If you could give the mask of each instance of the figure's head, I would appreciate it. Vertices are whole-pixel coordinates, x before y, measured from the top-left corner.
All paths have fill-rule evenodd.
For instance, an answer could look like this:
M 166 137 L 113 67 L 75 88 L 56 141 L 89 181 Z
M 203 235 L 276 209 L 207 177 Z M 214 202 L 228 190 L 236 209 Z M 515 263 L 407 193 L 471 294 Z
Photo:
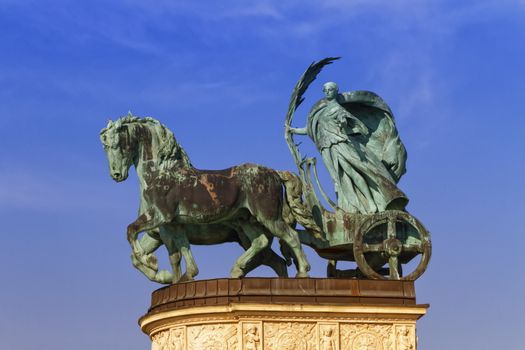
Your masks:
M 331 100 L 336 99 L 339 92 L 337 84 L 333 82 L 328 82 L 323 85 L 323 92 L 327 100 Z
M 334 331 L 330 328 L 327 328 L 323 330 L 323 335 L 329 337 L 331 337 L 333 332 Z
M 122 123 L 122 119 L 120 119 L 115 122 L 109 121 L 108 125 L 100 133 L 100 138 L 108 159 L 111 177 L 116 181 L 119 182 L 126 180 L 128 176 L 128 172 L 133 162 L 133 147 L 128 130 L 128 125 Z

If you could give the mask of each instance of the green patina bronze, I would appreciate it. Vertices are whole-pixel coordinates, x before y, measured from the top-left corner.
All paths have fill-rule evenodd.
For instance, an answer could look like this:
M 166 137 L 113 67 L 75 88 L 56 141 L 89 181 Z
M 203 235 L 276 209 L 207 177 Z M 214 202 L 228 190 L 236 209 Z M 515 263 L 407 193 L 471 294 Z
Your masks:
M 162 283 L 168 283 L 194 279 L 198 269 L 189 247 L 189 243 L 206 245 L 228 242 L 237 242 L 247 250 L 236 262 L 231 273 L 231 277 L 241 277 L 262 263 L 268 265 L 280 276 L 287 276 L 285 261 L 270 249 L 273 236 L 280 238 L 293 252 L 294 258 L 298 260 L 298 277 L 306 277 L 310 268 L 301 246 L 297 232 L 292 228 L 291 221 L 297 221 L 309 227 L 307 215 L 299 213 L 300 207 L 289 208 L 288 201 L 296 201 L 300 194 L 293 191 L 294 182 L 300 179 L 286 172 L 280 172 L 254 164 L 245 164 L 220 171 L 200 170 L 192 166 L 187 155 L 170 131 L 157 120 L 150 118 L 140 118 L 129 115 L 108 124 L 101 132 L 101 137 L 109 162 L 111 177 L 118 182 L 126 180 L 130 166 L 135 166 L 141 189 L 141 200 L 138 218 L 128 226 L 128 240 L 132 247 L 132 260 L 134 265 L 152 280 Z M 168 250 L 173 271 L 158 271 L 156 257 L 152 253 L 163 244 Z M 181 254 L 185 258 L 187 267 L 185 274 L 181 274 L 180 267 Z M 138 241 L 139 232 L 147 233 Z
M 306 128 L 291 127 L 295 111 L 303 100 L 303 94 L 322 69 L 338 58 L 327 58 L 311 65 L 305 72 L 293 90 L 285 122 L 285 138 L 298 168 L 298 175 L 253 164 L 245 164 L 222 170 L 200 170 L 193 167 L 186 153 L 166 127 L 153 118 L 138 118 L 130 114 L 108 124 L 101 132 L 101 139 L 107 154 L 112 178 L 118 182 L 125 180 L 132 165 L 136 168 L 141 191 L 141 198 L 138 218 L 128 226 L 127 234 L 132 250 L 132 264 L 152 280 L 161 283 L 172 283 L 193 279 L 199 272 L 189 244 L 211 245 L 237 241 L 245 250 L 232 267 L 230 277 L 242 277 L 260 265 L 267 265 L 282 277 L 288 276 L 286 264 L 295 263 L 298 277 L 306 277 L 310 266 L 302 249 L 302 244 L 308 245 L 328 261 L 328 277 L 364 277 L 378 279 L 416 279 L 424 272 L 430 258 L 431 249 L 430 236 L 421 223 L 405 210 L 408 199 L 396 184 L 405 172 L 406 152 L 400 139 L 391 110 L 378 95 L 367 91 L 340 92 L 334 82 L 324 84 L 324 97 L 313 106 L 308 114 Z M 315 145 L 333 181 L 336 198 L 335 203 L 321 187 L 317 174 L 316 157 L 302 157 L 293 135 L 308 135 Z M 172 269 L 159 271 L 155 252 L 161 245 L 167 248 Z M 342 271 L 335 268 L 338 260 L 355 261 L 359 268 Z M 403 273 L 402 266 L 418 256 L 420 260 L 415 269 L 407 274 Z M 279 237 L 283 258 L 271 249 L 272 237 Z M 315 187 L 332 209 L 326 210 L 319 199 Z M 186 262 L 186 271 L 182 273 L 180 265 L 183 256 Z
M 334 182 L 338 208 L 350 213 L 373 213 L 391 209 L 403 210 L 408 200 L 395 185 L 405 171 L 406 153 L 398 135 L 393 118 L 386 104 L 380 103 L 384 109 L 373 106 L 363 113 L 362 108 L 349 106 L 348 111 L 342 104 L 363 104 L 373 99 L 377 102 L 382 101 L 377 95 L 369 92 L 354 92 L 339 94 L 337 84 L 328 81 L 324 86 L 325 99 L 320 100 L 311 110 L 308 116 L 307 127 L 301 129 L 289 128 L 290 132 L 297 134 L 308 134 L 317 147 Z M 361 114 L 361 118 L 354 116 L 349 109 Z

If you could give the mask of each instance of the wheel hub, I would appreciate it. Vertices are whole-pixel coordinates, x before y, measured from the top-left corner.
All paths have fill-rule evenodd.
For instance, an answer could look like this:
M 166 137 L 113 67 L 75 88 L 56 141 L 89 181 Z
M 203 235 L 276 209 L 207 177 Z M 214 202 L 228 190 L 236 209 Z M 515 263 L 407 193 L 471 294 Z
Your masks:
M 384 250 L 386 254 L 390 257 L 394 256 L 398 256 L 401 252 L 402 248 L 402 244 L 401 241 L 394 237 L 393 237 L 384 241 Z

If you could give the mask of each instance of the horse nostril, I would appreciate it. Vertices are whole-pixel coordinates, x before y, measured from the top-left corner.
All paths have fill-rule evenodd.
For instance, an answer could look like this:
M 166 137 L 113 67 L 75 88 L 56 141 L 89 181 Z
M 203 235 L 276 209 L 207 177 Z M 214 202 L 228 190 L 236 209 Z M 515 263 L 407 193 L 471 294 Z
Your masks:
M 116 172 L 112 175 L 116 178 L 120 178 L 120 173 Z

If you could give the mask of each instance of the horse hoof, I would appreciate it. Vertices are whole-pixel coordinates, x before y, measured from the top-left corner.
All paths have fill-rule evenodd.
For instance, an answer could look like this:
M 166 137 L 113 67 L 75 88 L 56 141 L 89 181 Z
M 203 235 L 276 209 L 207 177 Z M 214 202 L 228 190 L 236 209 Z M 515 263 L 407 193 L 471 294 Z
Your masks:
M 287 278 L 288 278 L 288 272 L 287 270 L 283 270 L 278 273 L 278 277 Z
M 297 272 L 296 277 L 297 278 L 308 278 L 309 276 L 310 275 L 306 272 Z
M 279 277 L 283 277 L 287 278 L 288 276 L 288 271 L 286 265 L 282 266 L 280 266 L 275 270 L 277 274 Z
M 244 276 L 243 270 L 237 267 L 235 267 L 231 270 L 230 277 L 233 278 L 240 278 Z
M 155 278 L 159 283 L 166 284 L 171 284 L 173 279 L 173 276 L 169 271 L 165 270 L 161 270 L 156 274 Z
M 185 273 L 179 280 L 178 282 L 187 282 L 195 280 L 193 278 L 193 277 Z

